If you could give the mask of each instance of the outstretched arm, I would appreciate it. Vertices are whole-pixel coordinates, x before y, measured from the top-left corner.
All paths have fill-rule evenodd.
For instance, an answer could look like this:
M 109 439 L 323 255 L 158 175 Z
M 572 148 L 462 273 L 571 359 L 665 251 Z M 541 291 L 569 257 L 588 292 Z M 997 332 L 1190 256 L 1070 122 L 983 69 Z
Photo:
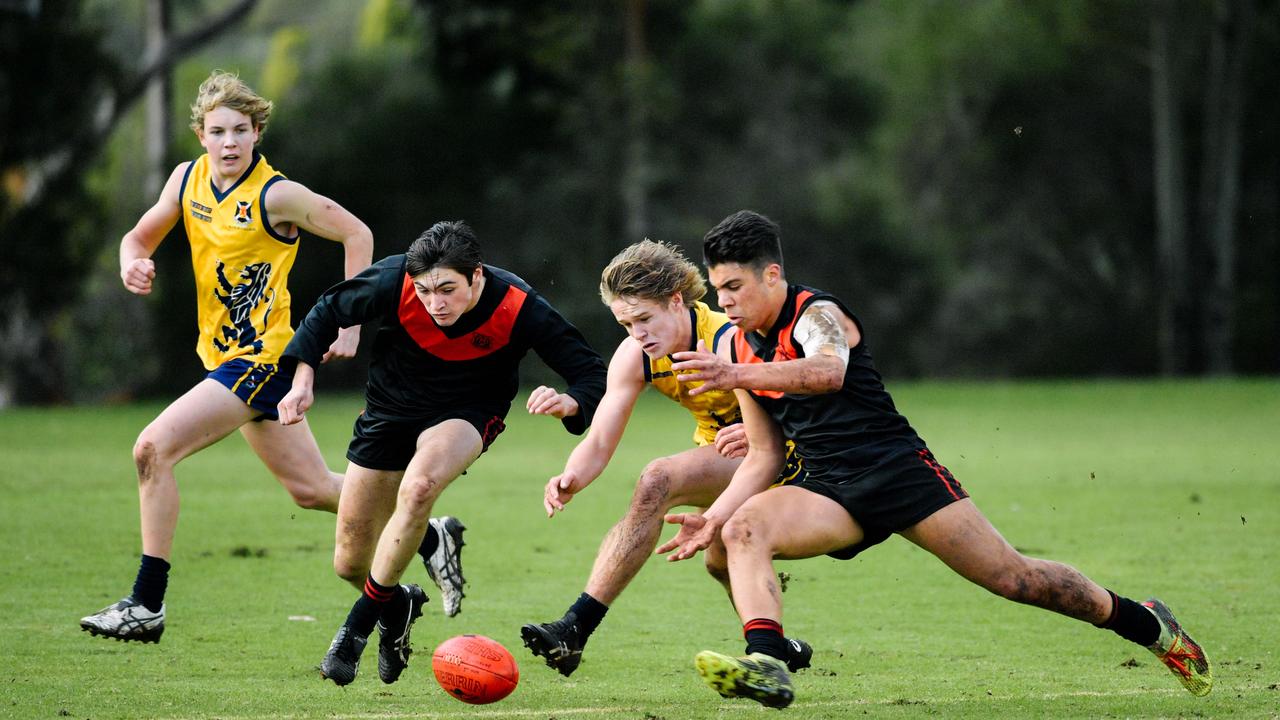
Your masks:
M 682 382 L 702 382 L 700 386 L 691 389 L 690 394 L 695 395 L 711 390 L 740 389 L 768 390 L 798 394 L 822 394 L 839 390 L 842 386 L 852 347 L 856 347 L 862 338 L 855 323 L 833 303 L 820 301 L 809 306 L 798 321 L 793 332 L 793 339 L 804 349 L 805 357 L 782 363 L 732 363 L 724 353 L 711 354 L 700 341 L 697 351 L 676 352 L 672 357 L 678 361 L 673 367 Z M 729 346 L 731 337 L 726 337 L 721 343 L 722 350 Z
M 355 277 L 341 282 L 326 290 L 299 324 L 294 336 L 285 349 L 283 357 L 314 368 L 320 365 L 326 353 L 342 328 L 352 327 L 385 316 L 397 303 L 404 262 L 403 256 L 391 256 L 366 269 Z
M 690 558 L 711 545 L 718 536 L 721 528 L 747 499 L 767 489 L 776 480 L 785 460 L 785 443 L 778 426 L 748 392 L 737 389 L 736 393 L 742 412 L 749 445 L 745 459 L 735 472 L 729 485 L 706 511 L 700 514 L 694 513 L 672 514 L 665 516 L 666 522 L 681 525 L 677 535 L 657 549 L 658 553 L 674 552 L 667 559 L 674 561 Z
M 549 367 L 570 384 L 564 394 L 548 387 L 539 387 L 530 399 L 529 412 L 550 415 L 560 419 L 567 431 L 581 435 L 591 423 L 605 390 L 607 374 L 604 362 L 599 355 L 586 341 L 582 334 L 543 298 L 535 295 L 526 304 L 519 322 L 526 323 L 522 331 L 532 333 L 532 348 Z
M 620 344 L 609 364 L 606 390 L 587 434 L 571 453 L 561 474 L 550 478 L 544 490 L 544 507 L 549 517 L 562 510 L 575 494 L 584 489 L 602 473 L 616 450 L 639 395 L 644 389 L 642 362 L 642 351 L 630 337 Z
M 179 199 L 182 181 L 189 163 L 182 163 L 172 171 L 156 203 L 143 214 L 135 226 L 123 236 L 119 252 L 121 280 L 128 291 L 138 295 L 150 294 L 155 274 L 155 265 L 151 257 L 182 214 Z
M 373 240 L 372 233 L 364 223 L 336 202 L 314 192 L 297 182 L 282 180 L 271 185 L 264 200 L 269 218 L 274 225 L 293 224 L 320 237 L 342 243 L 344 247 L 344 279 L 350 279 L 370 265 L 372 260 Z M 360 326 L 343 328 L 320 362 L 326 362 L 333 358 L 349 358 L 354 356 L 359 342 Z

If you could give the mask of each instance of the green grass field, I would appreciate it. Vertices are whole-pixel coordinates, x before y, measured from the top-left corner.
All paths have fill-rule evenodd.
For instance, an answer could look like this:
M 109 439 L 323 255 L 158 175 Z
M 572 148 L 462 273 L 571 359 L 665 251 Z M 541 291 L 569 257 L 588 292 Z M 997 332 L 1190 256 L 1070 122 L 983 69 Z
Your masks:
M 345 689 L 322 681 L 315 669 L 355 596 L 331 571 L 333 516 L 296 509 L 237 436 L 179 465 L 183 505 L 169 589 L 167 634 L 159 645 L 126 645 L 80 632 L 77 619 L 127 594 L 138 562 L 137 501 L 129 447 L 160 405 L 48 410 L 24 409 L 0 412 L 0 536 L 8 553 L 0 566 L 0 718 L 423 718 L 662 719 L 758 717 L 766 711 L 750 701 L 724 701 L 702 685 L 691 665 L 698 650 L 741 651 L 741 625 L 699 562 L 651 561 L 593 637 L 578 673 L 566 680 L 526 654 L 517 633 L 522 622 L 553 620 L 581 590 L 601 537 L 624 509 L 635 474 L 649 458 L 687 448 L 691 428 L 677 406 L 652 396 L 641 405 L 619 453 L 602 479 L 552 521 L 541 511 L 541 488 L 575 443 L 555 422 L 513 412 L 506 434 L 441 500 L 436 514 L 456 514 L 469 525 L 464 565 L 469 584 L 461 616 L 446 620 L 433 602 L 414 632 L 417 655 L 399 683 L 384 687 L 376 677 L 376 649 L 369 649 L 361 676 Z M 1140 382 L 894 385 L 898 405 L 1010 541 L 1027 553 L 1068 562 L 1122 595 L 1163 597 L 1212 656 L 1217 684 L 1209 698 L 1194 699 L 1144 650 L 1087 625 L 998 599 L 956 577 L 933 558 L 897 537 L 851 563 L 824 558 L 778 564 L 789 575 L 785 626 L 817 647 L 813 667 L 796 675 L 797 698 L 786 717 L 1280 717 L 1280 463 L 1280 381 Z M 521 686 L 496 706 L 470 707 L 446 697 L 431 677 L 430 654 L 436 643 L 461 632 L 486 634 L 509 646 L 521 664 Z M 310 420 L 332 466 L 340 469 L 357 398 L 322 396 Z M 435 593 L 420 564 L 405 577 Z

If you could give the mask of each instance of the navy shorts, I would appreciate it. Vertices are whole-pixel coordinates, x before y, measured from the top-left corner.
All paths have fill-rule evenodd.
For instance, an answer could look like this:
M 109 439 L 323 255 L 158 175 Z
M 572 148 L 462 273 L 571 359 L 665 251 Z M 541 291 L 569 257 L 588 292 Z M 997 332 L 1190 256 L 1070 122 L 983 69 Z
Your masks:
M 845 482 L 806 477 L 792 484 L 831 499 L 840 504 L 865 532 L 861 542 L 828 554 L 839 559 L 850 559 L 866 549 L 883 542 L 892 534 L 906 530 L 948 505 L 970 496 L 946 467 L 938 463 L 928 449 L 913 449 L 891 456 L 880 464 Z
M 282 370 L 278 364 L 257 364 L 241 358 L 237 358 L 224 363 L 209 373 L 207 377 L 218 382 L 226 387 L 247 405 L 260 413 L 253 421 L 271 420 L 278 420 L 277 405 L 292 387 L 293 374 Z
M 502 416 L 490 411 L 471 408 L 461 408 L 442 413 L 433 417 L 410 421 L 398 421 L 372 418 L 363 411 L 356 419 L 353 429 L 353 436 L 346 457 L 353 463 L 363 468 L 385 471 L 404 471 L 416 452 L 418 438 L 423 431 L 451 419 L 461 419 L 470 423 L 480 435 L 482 440 L 482 452 L 486 451 L 496 438 L 505 428 Z

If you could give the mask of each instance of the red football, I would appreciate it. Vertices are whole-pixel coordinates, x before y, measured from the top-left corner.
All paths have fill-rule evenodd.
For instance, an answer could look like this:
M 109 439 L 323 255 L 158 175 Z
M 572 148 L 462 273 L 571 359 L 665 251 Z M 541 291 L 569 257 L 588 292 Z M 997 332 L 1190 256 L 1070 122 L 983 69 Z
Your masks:
M 433 671 L 440 686 L 450 695 L 468 704 L 486 704 L 496 702 L 506 697 L 515 689 L 519 679 L 519 669 L 513 656 L 503 645 L 488 637 L 477 635 L 460 635 L 442 642 L 434 651 L 432 661 Z

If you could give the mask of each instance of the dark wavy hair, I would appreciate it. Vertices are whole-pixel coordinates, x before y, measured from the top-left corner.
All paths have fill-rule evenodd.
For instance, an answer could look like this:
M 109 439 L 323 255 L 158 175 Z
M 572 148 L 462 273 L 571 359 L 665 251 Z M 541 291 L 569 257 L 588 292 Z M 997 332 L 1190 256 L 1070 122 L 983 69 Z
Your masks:
M 433 225 L 412 243 L 406 253 L 406 271 L 412 277 L 416 277 L 436 267 L 444 267 L 458 271 L 471 284 L 473 271 L 484 262 L 474 231 L 463 221 L 440 221 Z

